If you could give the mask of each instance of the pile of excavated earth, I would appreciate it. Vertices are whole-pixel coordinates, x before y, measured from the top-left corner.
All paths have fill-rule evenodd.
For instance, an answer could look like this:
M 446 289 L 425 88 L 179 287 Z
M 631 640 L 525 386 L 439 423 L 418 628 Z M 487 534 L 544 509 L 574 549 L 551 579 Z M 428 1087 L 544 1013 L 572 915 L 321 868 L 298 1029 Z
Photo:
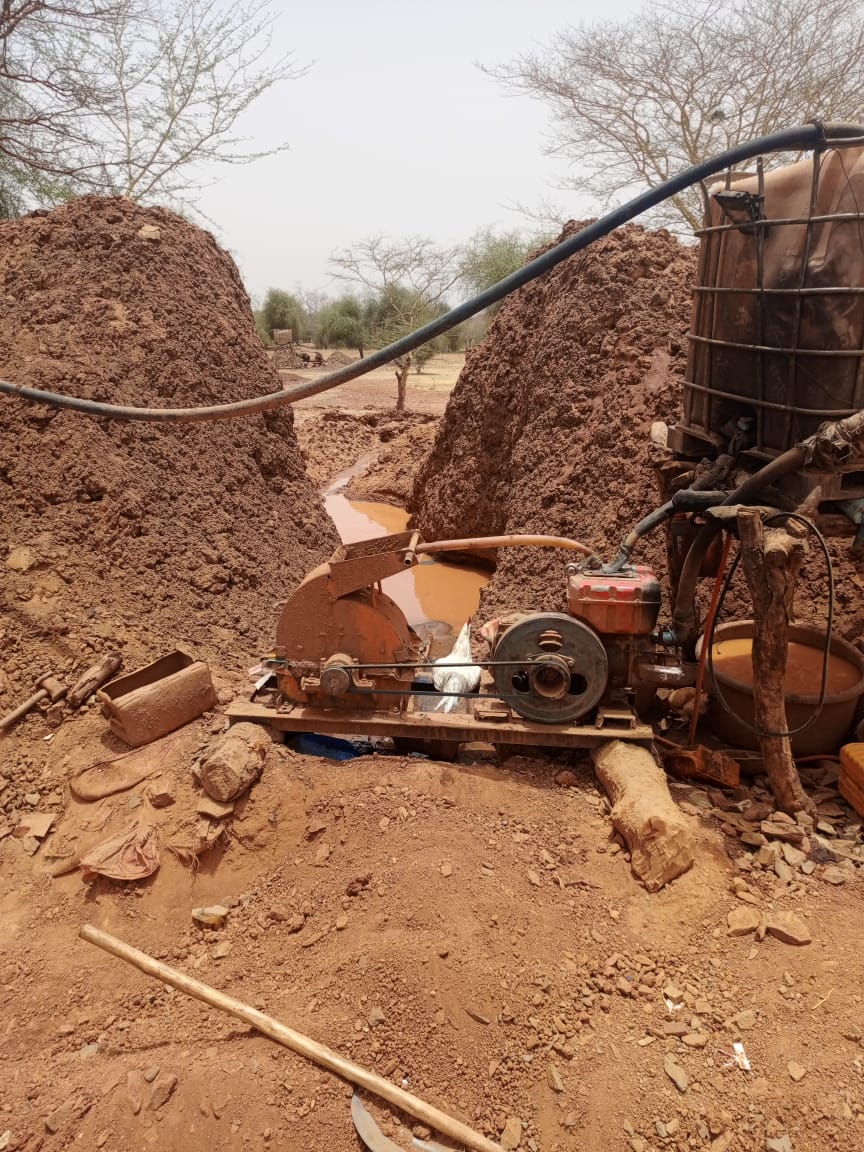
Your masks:
M 248 687 L 248 668 L 271 642 L 277 605 L 337 541 L 317 493 L 349 469 L 364 498 L 402 500 L 437 428 L 427 417 L 356 411 L 289 412 L 201 426 L 118 424 L 2 400 L 5 570 L 0 708 L 18 702 L 42 670 L 71 675 L 111 649 L 131 668 L 177 646 L 209 662 L 219 703 L 177 732 L 130 755 L 92 702 L 51 727 L 38 710 L 0 741 L 0 1152 L 159 1147 L 164 1152 L 356 1148 L 348 1085 L 215 1010 L 202 1006 L 78 939 L 87 921 L 292 1026 L 463 1120 L 511 1152 L 849 1152 L 864 1135 L 864 934 L 858 922 L 862 824 L 838 795 L 836 763 L 810 763 L 803 773 L 816 815 L 784 817 L 759 777 L 733 792 L 670 783 L 696 848 L 694 868 L 655 895 L 638 885 L 588 758 L 572 753 L 491 758 L 488 748 L 466 748 L 458 765 L 379 753 L 336 763 L 264 740 L 255 750 L 255 771 L 230 789 L 211 770 L 226 739 L 225 703 Z M 568 533 L 607 551 L 654 501 L 646 452 L 651 421 L 676 418 L 694 256 L 668 234 L 626 228 L 504 303 L 484 345 L 473 351 L 413 487 L 412 509 L 427 539 L 519 530 Z M 118 200 L 86 199 L 0 227 L 0 377 L 98 399 L 171 407 L 234 399 L 280 387 L 258 342 L 237 269 L 209 236 L 174 215 Z M 561 555 L 502 555 L 481 609 L 561 606 Z M 365 1103 L 386 1135 L 407 1152 L 435 1134 L 369 1095 Z M 136 849 L 111 860 L 115 879 L 87 863 L 112 835 Z M 660 537 L 645 552 L 661 567 Z

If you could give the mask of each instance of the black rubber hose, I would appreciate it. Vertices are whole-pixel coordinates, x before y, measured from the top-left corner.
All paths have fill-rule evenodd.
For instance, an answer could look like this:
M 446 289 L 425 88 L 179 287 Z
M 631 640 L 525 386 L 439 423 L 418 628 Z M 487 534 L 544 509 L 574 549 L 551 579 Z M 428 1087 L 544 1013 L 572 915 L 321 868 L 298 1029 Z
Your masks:
M 864 125 L 814 123 L 779 131 L 735 147 L 690 168 L 642 194 L 558 244 L 496 284 L 406 336 L 356 362 L 307 382 L 267 395 L 230 403 L 192 408 L 165 409 L 116 405 L 24 387 L 0 380 L 0 391 L 26 400 L 106 418 L 163 422 L 197 422 L 258 413 L 316 395 L 348 382 L 409 353 L 495 303 L 640 214 L 689 187 L 766 152 L 804 150 L 864 138 Z
M 686 556 L 679 580 L 671 625 L 671 640 L 688 650 L 695 642 L 698 625 L 694 609 L 696 586 L 704 557 L 720 528 L 717 523 L 707 522 L 698 532 Z M 722 502 L 722 506 L 748 503 L 775 480 L 800 468 L 805 459 L 801 447 L 792 447 L 750 476 Z

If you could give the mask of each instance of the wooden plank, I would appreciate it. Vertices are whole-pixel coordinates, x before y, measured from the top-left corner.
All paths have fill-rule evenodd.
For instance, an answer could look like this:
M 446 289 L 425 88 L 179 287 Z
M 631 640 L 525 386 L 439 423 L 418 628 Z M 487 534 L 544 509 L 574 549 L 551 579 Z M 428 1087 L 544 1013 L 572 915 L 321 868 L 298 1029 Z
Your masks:
M 267 724 L 280 731 L 410 738 L 425 740 L 446 740 L 460 742 L 483 740 L 488 742 L 527 746 L 593 748 L 615 739 L 643 743 L 652 742 L 653 732 L 650 726 L 638 724 L 632 728 L 609 727 L 598 730 L 594 725 L 548 725 L 515 718 L 505 722 L 480 722 L 464 714 L 426 713 L 389 713 L 310 708 L 298 706 L 289 711 L 281 711 L 257 702 L 238 700 L 228 706 L 227 715 L 230 722 L 248 721 Z

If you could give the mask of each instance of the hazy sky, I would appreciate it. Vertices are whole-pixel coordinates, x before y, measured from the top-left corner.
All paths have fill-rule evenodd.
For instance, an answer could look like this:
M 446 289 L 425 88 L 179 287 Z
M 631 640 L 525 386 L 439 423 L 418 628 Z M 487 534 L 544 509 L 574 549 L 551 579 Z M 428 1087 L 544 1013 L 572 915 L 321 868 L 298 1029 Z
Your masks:
M 312 64 L 309 74 L 266 95 L 244 126 L 262 148 L 287 139 L 291 151 L 239 168 L 220 169 L 220 183 L 204 191 L 199 203 L 239 265 L 250 294 L 260 296 L 271 286 L 337 290 L 326 266 L 331 252 L 377 232 L 394 237 L 421 233 L 442 242 L 462 242 L 482 225 L 519 226 L 524 220 L 508 208 L 517 202 L 533 205 L 550 194 L 576 216 L 587 205 L 554 190 L 555 179 L 566 172 L 565 162 L 542 155 L 548 115 L 537 101 L 508 94 L 476 66 L 508 61 L 520 52 L 545 43 L 560 28 L 602 15 L 623 15 L 639 7 L 638 0 L 608 0 L 601 6 L 578 0 L 275 0 L 279 44 L 294 50 L 297 61 Z

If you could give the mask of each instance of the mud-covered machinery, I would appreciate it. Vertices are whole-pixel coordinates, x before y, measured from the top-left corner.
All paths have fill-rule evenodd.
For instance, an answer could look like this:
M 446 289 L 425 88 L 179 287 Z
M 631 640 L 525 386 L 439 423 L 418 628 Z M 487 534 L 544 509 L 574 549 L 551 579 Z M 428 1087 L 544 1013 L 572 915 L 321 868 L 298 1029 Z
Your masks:
M 488 657 L 478 663 L 484 674 L 477 692 L 466 693 L 464 704 L 448 717 L 436 713 L 428 646 L 408 623 L 400 608 L 383 590 L 381 582 L 417 564 L 423 554 L 443 549 L 441 544 L 427 544 L 408 532 L 340 547 L 329 562 L 310 572 L 281 610 L 274 651 L 263 662 L 275 680 L 283 718 L 293 713 L 298 724 L 324 712 L 332 714 L 331 730 L 351 731 L 351 717 L 373 732 L 375 715 L 444 727 L 437 735 L 455 739 L 465 727 L 527 723 L 548 729 L 536 742 L 555 743 L 550 725 L 565 729 L 579 722 L 644 737 L 633 706 L 654 692 L 656 685 L 680 683 L 688 674 L 657 649 L 653 637 L 661 601 L 660 583 L 649 568 L 629 564 L 614 574 L 605 573 L 595 558 L 587 557 L 566 566 L 566 612 L 540 611 L 514 614 L 487 622 L 482 632 L 489 643 Z M 540 544 L 546 537 L 509 537 L 508 544 Z M 582 547 L 575 542 L 548 537 L 550 546 Z M 444 542 L 447 548 L 480 542 Z M 481 543 L 495 547 L 501 538 L 488 538 Z

